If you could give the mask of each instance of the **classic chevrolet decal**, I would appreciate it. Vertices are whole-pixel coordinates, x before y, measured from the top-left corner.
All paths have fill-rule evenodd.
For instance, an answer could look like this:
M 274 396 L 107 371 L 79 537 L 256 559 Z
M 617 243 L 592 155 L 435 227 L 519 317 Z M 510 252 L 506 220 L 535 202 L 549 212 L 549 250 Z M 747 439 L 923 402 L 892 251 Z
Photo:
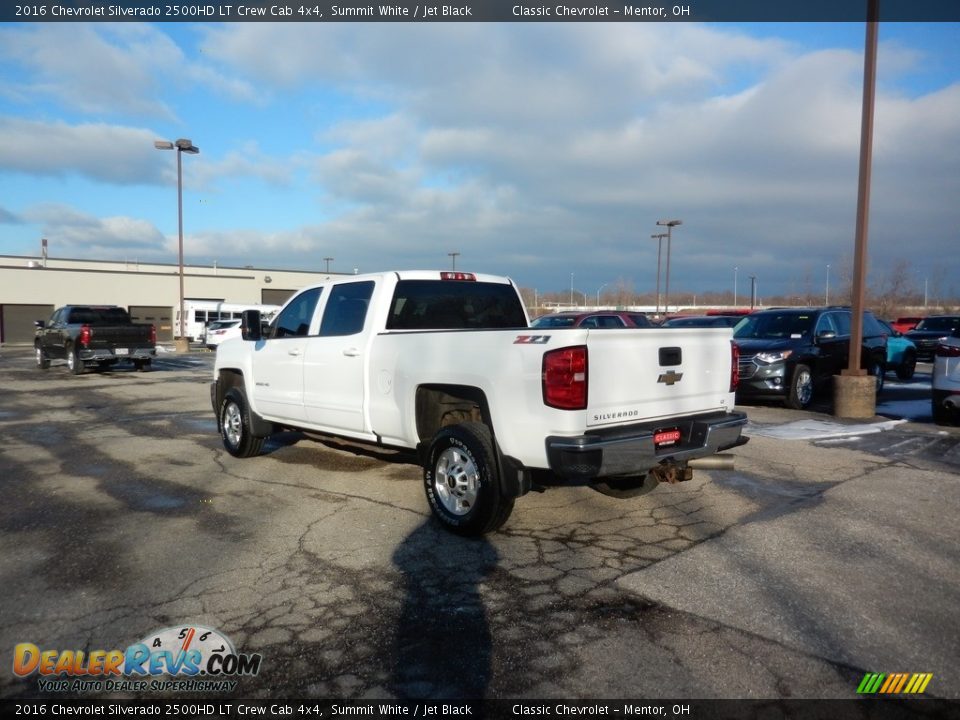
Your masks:
M 546 344 L 550 339 L 551 335 L 521 335 L 516 337 L 514 344 Z
M 683 373 L 679 373 L 673 370 L 668 371 L 668 372 L 660 374 L 657 381 L 659 383 L 663 383 L 669 386 L 673 385 L 681 380 L 683 376 Z

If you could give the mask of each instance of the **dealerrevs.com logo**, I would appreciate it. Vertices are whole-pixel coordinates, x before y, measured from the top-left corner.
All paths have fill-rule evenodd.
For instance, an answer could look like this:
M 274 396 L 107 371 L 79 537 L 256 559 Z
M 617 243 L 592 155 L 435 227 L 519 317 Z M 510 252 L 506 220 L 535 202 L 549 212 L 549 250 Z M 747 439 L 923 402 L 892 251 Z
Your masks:
M 14 647 L 13 671 L 16 677 L 25 678 L 38 675 L 38 689 L 43 692 L 53 692 L 232 691 L 238 683 L 232 677 L 257 675 L 260 667 L 262 655 L 237 653 L 232 642 L 220 632 L 207 627 L 193 625 L 161 629 L 122 650 L 73 650 L 43 649 L 32 643 L 20 643 Z

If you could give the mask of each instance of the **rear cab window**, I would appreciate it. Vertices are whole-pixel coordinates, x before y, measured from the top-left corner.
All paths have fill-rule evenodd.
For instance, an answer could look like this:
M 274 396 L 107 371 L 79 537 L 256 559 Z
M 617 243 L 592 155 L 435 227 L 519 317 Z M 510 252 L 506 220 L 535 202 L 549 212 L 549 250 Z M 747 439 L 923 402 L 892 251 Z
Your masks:
M 387 330 L 501 329 L 508 328 L 527 328 L 527 321 L 516 290 L 509 284 L 474 281 L 400 280 L 396 285 L 386 325 Z

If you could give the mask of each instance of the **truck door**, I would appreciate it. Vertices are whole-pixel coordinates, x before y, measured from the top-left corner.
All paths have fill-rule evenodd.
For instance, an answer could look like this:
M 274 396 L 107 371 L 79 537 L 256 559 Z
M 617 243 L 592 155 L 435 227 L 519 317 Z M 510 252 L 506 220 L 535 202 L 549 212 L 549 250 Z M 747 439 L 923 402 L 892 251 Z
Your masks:
M 286 306 L 274 322 L 269 337 L 256 345 L 253 357 L 254 378 L 255 382 L 253 390 L 256 408 L 261 414 L 297 422 L 305 419 L 304 402 L 304 381 L 303 366 L 306 347 L 311 330 L 315 327 L 317 307 L 323 288 L 315 287 L 303 291 Z
M 375 286 L 375 281 L 342 282 L 332 286 L 323 313 L 318 336 L 309 338 L 304 365 L 304 398 L 308 422 L 334 431 L 338 430 L 360 432 L 365 431 L 363 414 L 366 368 L 370 358 L 365 357 L 369 335 L 372 329 L 367 327 L 369 302 Z

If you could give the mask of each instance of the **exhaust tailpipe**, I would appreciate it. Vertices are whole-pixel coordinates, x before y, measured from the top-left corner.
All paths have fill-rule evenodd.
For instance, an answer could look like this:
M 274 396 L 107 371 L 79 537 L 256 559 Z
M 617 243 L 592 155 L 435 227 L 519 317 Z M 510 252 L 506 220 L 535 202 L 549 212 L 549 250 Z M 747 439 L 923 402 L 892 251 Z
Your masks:
M 687 462 L 687 466 L 694 469 L 703 470 L 735 470 L 734 462 L 735 456 L 721 454 L 716 455 L 694 459 Z

